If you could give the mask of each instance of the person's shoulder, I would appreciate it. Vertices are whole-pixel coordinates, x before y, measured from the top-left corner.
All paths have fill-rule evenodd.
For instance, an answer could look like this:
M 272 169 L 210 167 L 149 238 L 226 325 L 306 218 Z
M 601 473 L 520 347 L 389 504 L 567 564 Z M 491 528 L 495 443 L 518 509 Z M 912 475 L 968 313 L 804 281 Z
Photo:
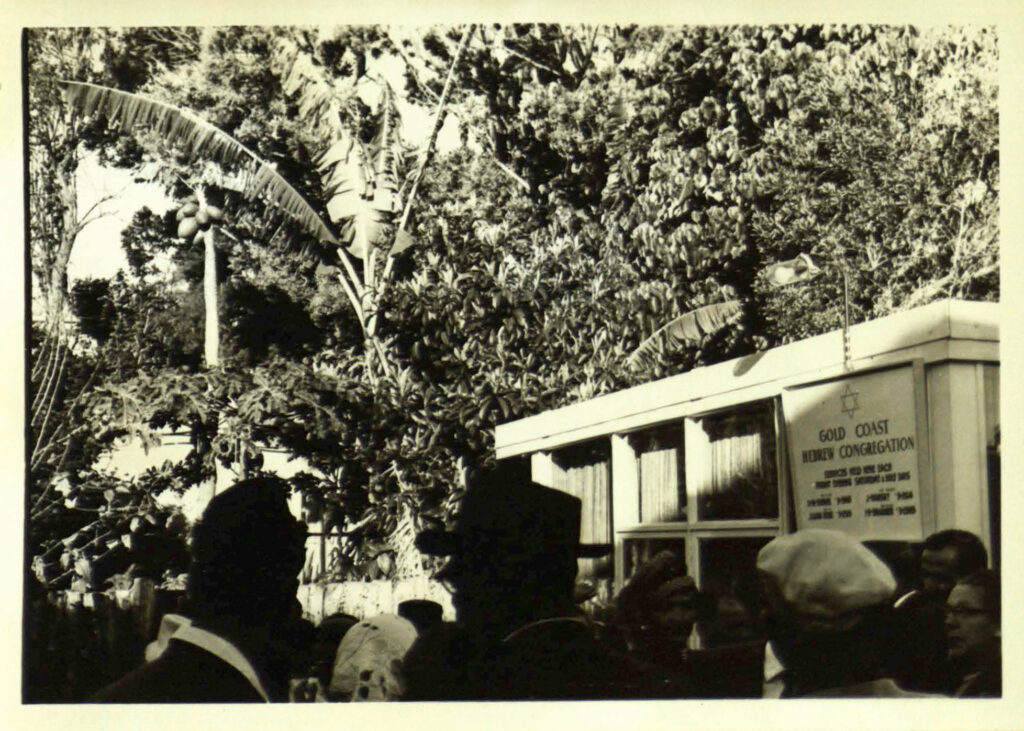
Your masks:
M 191 644 L 172 639 L 159 657 L 140 666 L 119 680 L 99 691 L 89 701 L 99 703 L 227 702 L 262 702 L 262 698 L 245 677 L 234 668 L 210 653 Z
M 695 685 L 695 692 L 699 697 L 716 698 L 749 698 L 760 697 L 763 691 L 765 647 L 767 641 L 760 639 L 697 650 L 691 650 L 686 653 L 685 666 Z
M 850 698 L 861 697 L 904 698 L 940 698 L 949 697 L 938 694 L 904 690 L 892 678 L 879 678 L 854 685 L 832 688 L 807 694 L 805 697 L 811 698 L 816 697 L 829 697 Z

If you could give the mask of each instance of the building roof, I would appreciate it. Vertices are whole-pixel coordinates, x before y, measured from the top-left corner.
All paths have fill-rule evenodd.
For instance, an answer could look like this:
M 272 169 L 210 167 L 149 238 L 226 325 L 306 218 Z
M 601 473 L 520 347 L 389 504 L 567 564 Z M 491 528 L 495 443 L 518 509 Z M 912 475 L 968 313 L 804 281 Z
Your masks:
M 620 433 L 740 403 L 778 395 L 784 387 L 836 377 L 844 373 L 842 331 L 838 330 L 701 368 L 496 426 L 495 433 L 496 455 L 501 458 L 555 448 L 614 433 Z M 999 303 L 944 300 L 850 327 L 851 364 L 853 372 L 920 359 L 926 364 L 948 361 L 999 362 Z

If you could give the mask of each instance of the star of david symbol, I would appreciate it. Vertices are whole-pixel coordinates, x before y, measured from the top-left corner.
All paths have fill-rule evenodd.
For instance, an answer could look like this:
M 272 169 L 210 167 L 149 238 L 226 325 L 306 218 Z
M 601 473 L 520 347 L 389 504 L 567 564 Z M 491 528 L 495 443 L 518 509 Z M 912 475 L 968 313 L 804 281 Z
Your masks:
M 852 419 L 855 417 L 855 413 L 859 408 L 859 404 L 858 400 L 859 392 L 854 390 L 850 384 L 847 384 L 841 394 L 842 412 L 846 414 Z

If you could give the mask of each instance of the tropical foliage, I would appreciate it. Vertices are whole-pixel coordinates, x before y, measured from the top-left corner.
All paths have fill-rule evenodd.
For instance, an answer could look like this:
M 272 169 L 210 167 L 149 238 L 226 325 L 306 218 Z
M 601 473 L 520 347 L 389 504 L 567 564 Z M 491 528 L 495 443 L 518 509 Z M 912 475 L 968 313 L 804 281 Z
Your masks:
M 77 436 L 61 456 L 51 449 L 34 466 L 29 497 L 47 521 L 32 513 L 32 547 L 40 577 L 86 580 L 78 559 L 97 559 L 128 533 L 181 527 L 168 508 L 146 499 L 208 480 L 218 460 L 241 473 L 258 469 L 264 450 L 279 450 L 305 461 L 294 481 L 326 526 L 347 536 L 334 575 L 357 577 L 393 573 L 411 524 L 443 518 L 457 500 L 466 472 L 491 459 L 494 424 L 840 326 L 842 267 L 849 274 L 855 322 L 943 297 L 998 299 L 998 189 L 997 44 L 990 29 L 790 26 L 661 28 L 512 25 L 413 29 L 345 27 L 334 31 L 284 28 L 125 31 L 125 55 L 156 46 L 164 54 L 139 83 L 125 84 L 74 68 L 29 67 L 34 82 L 60 77 L 67 94 L 30 97 L 40 116 L 62 114 L 66 150 L 89 142 L 88 128 L 114 164 L 151 163 L 180 211 L 197 188 L 223 216 L 216 240 L 221 365 L 202 369 L 203 253 L 179 237 L 176 215 L 140 211 L 122 237 L 129 268 L 111 280 L 80 281 L 73 287 L 77 344 L 62 356 L 78 397 L 46 420 Z M 96 470 L 97 457 L 126 437 L 157 442 L 170 431 L 188 436 L 189 458 L 127 481 Z M 825 271 L 810 284 L 771 290 L 760 273 L 768 265 L 804 253 Z M 60 268 L 43 254 L 55 248 L 39 225 L 30 240 L 41 286 Z M 33 353 L 41 384 L 57 369 L 40 320 Z M 66 213 L 58 196 L 43 197 L 46 174 L 33 166 L 29 190 L 56 215 Z M 40 48 L 71 31 L 33 31 Z M 419 137 L 409 131 L 412 118 L 427 121 Z M 39 135 L 30 142 L 45 149 L 56 143 Z M 457 142 L 437 143 L 454 126 Z

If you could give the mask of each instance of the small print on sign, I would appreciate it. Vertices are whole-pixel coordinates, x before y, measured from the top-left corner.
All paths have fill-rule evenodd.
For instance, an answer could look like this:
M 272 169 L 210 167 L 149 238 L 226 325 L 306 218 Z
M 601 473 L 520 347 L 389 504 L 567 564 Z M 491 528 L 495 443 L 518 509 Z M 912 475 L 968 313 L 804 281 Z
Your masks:
M 899 368 L 784 391 L 783 402 L 793 479 L 798 528 L 827 528 L 845 531 L 861 539 L 919 540 L 923 539 L 918 472 L 918 438 L 912 368 Z

